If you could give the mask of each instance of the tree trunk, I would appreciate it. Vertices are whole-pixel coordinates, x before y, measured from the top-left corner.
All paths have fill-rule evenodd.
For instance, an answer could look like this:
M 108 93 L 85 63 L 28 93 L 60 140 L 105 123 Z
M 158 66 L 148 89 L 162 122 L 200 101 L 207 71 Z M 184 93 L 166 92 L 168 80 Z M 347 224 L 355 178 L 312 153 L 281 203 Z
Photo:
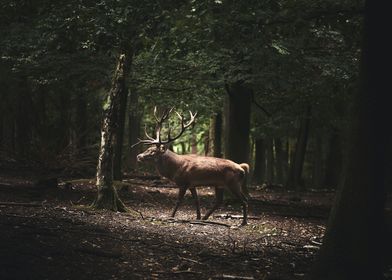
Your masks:
M 97 168 L 96 183 L 98 191 L 97 198 L 93 203 L 92 207 L 99 209 L 106 209 L 116 211 L 126 211 L 126 207 L 119 198 L 116 190 L 113 185 L 113 161 L 114 135 L 116 132 L 118 118 L 117 117 L 120 104 L 121 94 L 124 90 L 124 82 L 127 64 L 126 56 L 122 53 L 119 58 L 113 79 L 111 88 L 104 106 L 104 115 L 101 128 L 101 143 L 98 164 Z
M 366 1 L 363 48 L 362 52 L 360 80 L 361 87 L 354 97 L 352 115 L 352 121 L 349 127 L 351 140 L 347 142 L 348 155 L 344 171 L 344 178 L 340 184 L 330 216 L 323 244 L 318 258 L 309 278 L 318 280 L 347 279 L 383 279 L 383 273 L 386 263 L 385 255 L 387 244 L 385 229 L 385 184 L 387 160 L 387 147 L 391 140 L 390 133 L 386 132 L 385 122 L 392 119 L 389 98 L 390 91 L 385 89 L 390 88 L 390 72 L 384 70 L 390 66 L 390 61 L 385 57 L 391 48 L 391 44 L 384 35 L 390 25 L 386 21 L 390 22 L 389 11 L 386 3 L 371 1 Z M 380 12 L 376 14 L 370 13 L 376 11 Z
M 117 117 L 118 117 L 118 124 L 116 128 L 115 139 L 115 145 L 113 165 L 113 174 L 114 180 L 122 180 L 122 161 L 124 137 L 125 122 L 127 103 L 127 98 L 128 92 L 127 87 L 125 81 L 123 81 L 124 84 L 120 93 L 120 98 L 119 96 L 120 102 L 119 109 Z M 124 73 L 124 76 L 127 77 L 128 73 Z
M 275 174 L 274 170 L 275 164 L 274 151 L 273 146 L 273 142 L 272 138 L 268 138 L 267 141 L 266 153 L 267 155 L 266 174 L 266 180 L 268 183 L 269 184 L 273 184 L 275 180 Z
M 140 125 L 139 102 L 139 95 L 137 89 L 131 89 L 129 96 L 129 100 L 128 123 L 128 148 L 129 146 L 128 154 L 129 152 L 128 159 L 128 167 L 127 165 L 128 170 L 135 170 L 137 166 L 137 161 L 136 157 L 140 150 L 140 144 L 132 148 L 131 146 L 137 142 L 140 135 Z
M 322 143 L 323 138 L 321 133 L 317 133 L 315 137 L 312 164 L 312 184 L 313 188 L 320 188 L 323 184 L 323 167 L 324 163 L 323 150 L 323 141 Z
M 197 140 L 197 135 L 193 130 L 191 133 L 191 152 L 192 154 L 196 154 L 198 153 Z
M 265 179 L 266 158 L 265 155 L 266 148 L 265 147 L 265 142 L 263 138 L 257 138 L 255 141 L 255 162 L 253 175 L 253 179 L 254 183 L 258 184 L 262 184 Z
M 329 138 L 328 152 L 326 162 L 326 169 L 325 180 L 324 185 L 329 188 L 336 188 L 339 182 L 342 166 L 342 142 L 340 134 L 337 129 L 333 129 L 333 130 Z
M 226 85 L 226 89 L 228 94 L 228 100 L 227 147 L 226 147 L 227 158 L 237 163 L 247 163 L 249 162 L 250 138 L 250 121 L 251 105 L 252 91 L 241 82 L 237 82 L 231 85 Z M 247 194 L 249 193 L 247 186 L 242 189 Z
M 77 93 L 76 100 L 76 116 L 75 120 L 76 132 L 76 149 L 79 154 L 84 154 L 87 142 L 87 122 L 88 118 L 87 113 L 87 99 L 86 92 L 82 91 L 82 92 Z
M 308 140 L 309 128 L 311 116 L 311 108 L 312 107 L 308 106 L 305 114 L 301 121 L 299 132 L 298 136 L 293 160 L 291 164 L 287 184 L 288 188 L 294 188 L 298 191 L 303 190 L 304 186 L 302 177 L 302 173 L 304 162 L 307 144 Z
M 26 81 L 22 81 L 21 86 L 18 90 L 17 96 L 18 96 L 17 100 L 16 137 L 16 150 L 19 157 L 24 158 L 28 157 L 30 153 L 30 149 L 32 121 L 32 113 L 31 115 L 32 106 L 31 91 L 30 93 Z
M 247 88 L 242 83 L 238 82 L 230 86 L 227 86 L 228 98 L 229 103 L 228 106 L 228 125 L 227 138 L 228 142 L 227 153 L 227 157 L 237 163 L 247 163 L 249 160 L 249 145 L 250 125 L 251 97 L 252 91 Z
M 280 138 L 274 138 L 274 143 L 276 158 L 275 162 L 276 170 L 276 177 L 275 179 L 276 183 L 281 184 L 283 184 L 284 180 L 284 158 L 283 151 L 282 142 Z
M 220 158 L 223 156 L 222 153 L 222 114 L 223 113 L 219 112 L 211 118 L 210 123 L 210 140 L 209 138 L 210 148 L 209 155 Z

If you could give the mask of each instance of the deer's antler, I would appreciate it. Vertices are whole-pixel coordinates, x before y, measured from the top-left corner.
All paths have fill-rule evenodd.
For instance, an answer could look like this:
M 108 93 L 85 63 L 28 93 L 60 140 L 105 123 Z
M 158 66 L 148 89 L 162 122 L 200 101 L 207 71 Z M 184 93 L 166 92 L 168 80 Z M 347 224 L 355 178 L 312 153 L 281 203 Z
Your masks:
M 166 109 L 163 113 L 161 117 L 158 117 L 157 111 L 157 107 L 155 105 L 154 110 L 154 117 L 157 123 L 155 131 L 156 139 L 148 135 L 146 127 L 145 128 L 145 134 L 148 139 L 141 139 L 139 138 L 137 143 L 134 144 L 130 147 L 133 147 L 139 144 L 155 145 L 162 144 L 167 144 L 172 142 L 179 138 L 187 128 L 193 124 L 197 115 L 197 111 L 194 115 L 191 111 L 189 111 L 190 115 L 190 120 L 186 124 L 183 116 L 176 111 L 175 111 L 180 120 L 181 124 L 181 129 L 180 133 L 176 136 L 172 138 L 171 135 L 171 129 L 169 126 L 168 136 L 166 141 L 162 140 L 161 134 L 162 126 L 165 120 L 167 120 L 174 109 L 173 107 L 170 109 Z

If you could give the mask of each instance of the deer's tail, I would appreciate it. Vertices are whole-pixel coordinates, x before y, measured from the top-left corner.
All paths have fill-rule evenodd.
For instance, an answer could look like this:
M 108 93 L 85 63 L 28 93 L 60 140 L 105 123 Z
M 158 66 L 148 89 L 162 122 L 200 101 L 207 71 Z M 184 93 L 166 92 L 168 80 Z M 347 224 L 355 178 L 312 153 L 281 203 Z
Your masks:
M 241 190 L 244 195 L 248 198 L 250 197 L 249 195 L 249 191 L 247 186 L 249 174 L 250 168 L 248 164 L 246 163 L 241 163 L 240 166 L 244 171 L 244 177 L 242 181 Z

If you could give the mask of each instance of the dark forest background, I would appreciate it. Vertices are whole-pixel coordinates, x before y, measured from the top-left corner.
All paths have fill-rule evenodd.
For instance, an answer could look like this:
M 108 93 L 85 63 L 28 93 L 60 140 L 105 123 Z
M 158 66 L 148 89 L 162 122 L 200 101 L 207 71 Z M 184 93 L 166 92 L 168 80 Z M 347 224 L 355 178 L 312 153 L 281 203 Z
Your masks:
M 378 54 L 388 52 L 385 43 L 374 31 L 388 26 L 382 7 L 358 1 L 270 1 L 194 0 L 164 1 L 72 0 L 61 2 L 42 0 L 0 1 L 0 168 L 17 167 L 21 170 L 35 170 L 43 176 L 70 177 L 95 176 L 101 140 L 101 126 L 104 114 L 112 104 L 108 93 L 115 83 L 115 70 L 120 57 L 126 57 L 113 126 L 116 138 L 113 144 L 113 172 L 115 181 L 130 173 L 155 170 L 136 164 L 136 156 L 144 147 L 130 148 L 147 131 L 153 133 L 155 122 L 153 111 L 155 106 L 160 110 L 173 107 L 186 115 L 189 110 L 198 112 L 197 123 L 170 147 L 179 154 L 195 153 L 250 163 L 252 188 L 271 186 L 297 192 L 340 189 L 330 219 L 325 242 L 319 263 L 332 265 L 317 266 L 317 271 L 333 271 L 328 277 L 344 274 L 362 276 L 356 269 L 360 265 L 372 263 L 368 276 L 380 267 L 386 259 L 371 257 L 385 236 L 383 215 L 386 193 L 391 193 L 391 159 L 390 127 L 381 123 L 389 118 L 382 87 L 387 79 L 373 61 L 384 62 Z M 336 269 L 342 262 L 348 273 Z M 346 254 L 351 257 L 335 260 L 334 257 Z M 378 236 L 380 241 L 370 245 Z M 171 126 L 179 124 L 172 120 Z

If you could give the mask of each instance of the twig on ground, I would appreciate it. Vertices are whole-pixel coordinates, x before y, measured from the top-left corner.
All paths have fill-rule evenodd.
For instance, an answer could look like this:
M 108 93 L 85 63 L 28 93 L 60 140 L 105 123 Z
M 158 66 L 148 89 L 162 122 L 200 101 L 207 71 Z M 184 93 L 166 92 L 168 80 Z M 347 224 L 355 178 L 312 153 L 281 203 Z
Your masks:
M 217 275 L 212 278 L 221 279 L 230 279 L 247 280 L 252 280 L 256 279 L 252 276 L 246 276 L 230 275 L 225 274 L 221 275 Z
M 184 257 L 179 256 L 180 259 L 191 262 L 196 263 L 202 265 L 204 264 L 200 262 L 199 261 Z
M 243 219 L 243 216 L 241 215 L 222 214 L 217 214 L 212 216 L 215 218 L 219 218 L 230 219 Z M 263 219 L 262 217 L 252 216 L 248 216 L 248 219 L 251 220 L 259 220 Z
M 170 273 L 177 274 L 201 274 L 201 272 L 194 271 L 188 270 L 181 270 L 177 271 L 173 271 Z
M 232 226 L 230 225 L 218 222 L 201 220 L 193 220 L 177 219 L 171 218 L 165 219 L 155 218 L 151 218 L 152 222 L 153 220 L 171 223 L 187 223 L 195 225 L 200 225 L 204 226 L 209 225 L 215 225 L 222 226 L 230 228 Z

